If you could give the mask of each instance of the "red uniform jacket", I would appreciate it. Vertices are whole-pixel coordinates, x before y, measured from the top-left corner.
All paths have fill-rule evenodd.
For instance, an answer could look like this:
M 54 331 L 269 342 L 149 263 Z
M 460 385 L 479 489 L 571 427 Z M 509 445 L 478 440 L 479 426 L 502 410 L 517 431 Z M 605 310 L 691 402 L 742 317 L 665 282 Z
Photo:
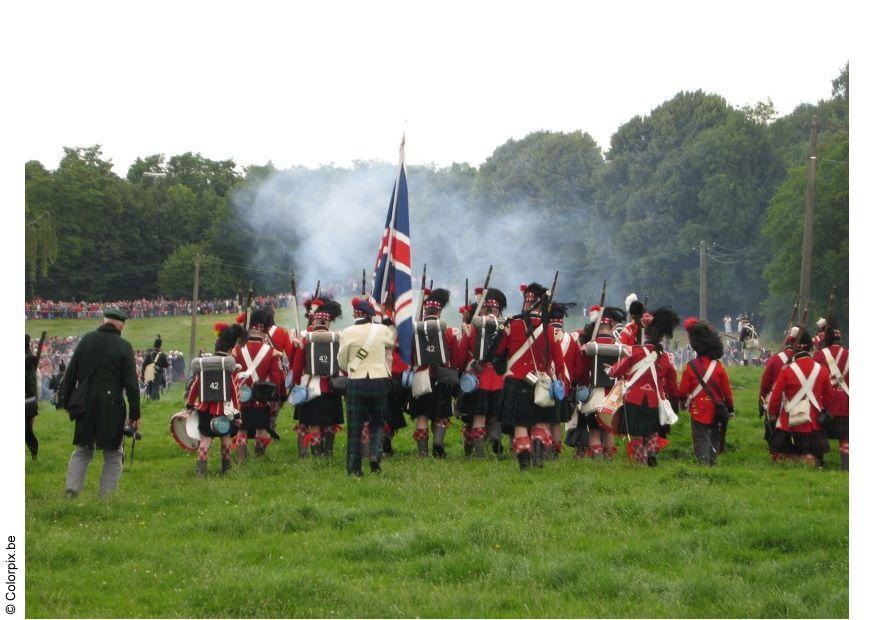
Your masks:
M 817 417 L 820 410 L 812 402 L 809 406 L 811 422 L 795 426 L 791 428 L 788 423 L 788 415 L 783 406 L 784 401 L 790 401 L 801 388 L 800 382 L 788 364 L 780 372 L 772 390 L 768 405 L 768 411 L 771 419 L 778 418 L 777 428 L 783 430 L 804 433 L 809 433 L 821 430 L 817 422 Z M 825 368 L 813 360 L 810 355 L 805 354 L 797 357 L 795 361 L 806 378 L 813 372 L 818 373 L 812 389 L 812 393 L 822 407 L 829 391 L 829 373 Z
M 657 385 L 654 384 L 652 372 L 648 371 L 643 373 L 633 385 L 627 386 L 627 390 L 624 396 L 624 401 L 636 405 L 645 405 L 654 409 L 658 406 Z M 676 372 L 668 354 L 662 352 L 655 361 L 655 368 L 658 385 L 659 394 L 664 398 L 676 396 L 677 388 Z M 631 379 L 632 375 L 631 369 L 650 352 L 655 351 L 655 346 L 649 342 L 643 345 L 635 345 L 631 347 L 630 355 L 622 358 L 609 369 L 608 375 L 615 378 Z
M 793 354 L 792 349 L 788 348 L 781 352 L 772 355 L 766 363 L 761 379 L 760 388 L 760 400 L 768 399 L 774 385 L 781 370 L 787 362 L 793 358 Z
M 551 344 L 550 356 L 553 360 L 547 359 L 545 347 L 545 335 L 542 330 L 528 351 L 517 360 L 508 370 L 504 377 L 520 380 L 524 380 L 527 374 L 534 369 L 549 373 L 551 368 L 555 369 L 556 374 L 560 376 L 564 375 L 564 362 L 561 348 L 555 340 L 552 326 L 548 325 L 546 329 L 546 336 Z M 509 360 L 523 346 L 527 339 L 527 328 L 525 322 L 521 319 L 510 319 L 506 325 L 504 335 L 495 352 L 499 355 L 506 352 Z M 539 318 L 533 316 L 530 320 L 533 329 L 537 329 L 541 322 Z
M 303 376 L 306 369 L 306 346 L 304 347 L 295 347 L 294 352 L 294 358 L 291 369 L 293 382 L 293 385 L 300 385 Z M 328 394 L 332 392 L 330 380 L 328 377 L 320 377 L 320 394 Z M 308 332 L 313 331 L 308 328 Z
M 569 333 L 564 330 L 561 324 L 552 324 L 554 331 L 554 337 L 558 339 L 558 343 L 563 362 L 564 369 L 561 372 L 557 370 L 557 375 L 563 382 L 565 386 L 565 394 L 571 394 L 572 386 L 578 384 L 583 372 L 583 353 L 576 339 Z
M 629 346 L 638 344 L 638 335 L 640 331 L 640 326 L 636 321 L 631 321 L 625 325 L 621 331 L 619 339 L 620 343 Z
M 482 369 L 478 375 L 479 385 L 479 390 L 490 391 L 494 391 L 501 390 L 503 386 L 503 376 L 497 373 L 491 362 L 479 362 Z M 474 358 L 475 336 L 475 328 L 470 325 L 470 332 L 466 335 L 463 328 L 463 333 L 460 343 L 461 368 L 465 369 Z
M 700 376 L 704 377 L 712 360 L 706 356 L 699 356 L 688 364 L 685 368 L 677 394 L 678 398 L 686 398 L 701 384 L 690 366 L 694 365 Z M 728 376 L 721 362 L 717 361 L 716 366 L 707 382 L 708 388 L 716 395 L 718 399 L 722 399 L 730 410 L 734 410 L 731 388 Z M 692 419 L 700 423 L 709 425 L 714 422 L 715 403 L 705 390 L 701 389 L 689 404 L 689 409 Z
M 268 331 L 271 342 L 274 347 L 284 353 L 290 368 L 293 364 L 297 348 L 295 345 L 288 331 L 282 327 L 274 324 Z
M 195 375 L 188 394 L 186 404 L 195 406 L 196 410 L 201 413 L 207 413 L 212 416 L 224 415 L 224 410 L 225 402 L 201 403 L 198 398 L 200 387 L 200 373 Z M 237 386 L 236 381 L 231 381 L 231 403 L 234 409 L 239 411 L 239 406 Z M 217 355 L 225 355 L 218 352 Z
M 815 354 L 813 359 L 824 367 L 830 375 L 830 385 L 824 406 L 831 415 L 838 417 L 849 417 L 849 396 L 841 386 L 841 382 L 836 378 L 831 376 L 831 372 L 826 360 L 825 349 L 821 349 Z M 844 385 L 849 386 L 849 350 L 837 344 L 827 347 L 836 362 L 837 367 L 844 380 Z
M 242 369 L 237 377 L 239 381 L 251 386 L 254 381 L 269 381 L 277 385 L 277 394 L 281 397 L 285 393 L 284 376 L 280 357 L 273 354 L 276 350 L 269 343 L 256 339 L 250 339 L 243 345 L 235 350 L 234 357 L 236 362 L 241 365 Z M 248 379 L 244 377 L 243 373 L 250 369 L 246 365 L 242 351 L 242 347 L 246 347 L 251 357 L 254 361 L 263 345 L 271 349 L 258 364 L 252 377 Z M 270 406 L 270 402 L 251 400 L 243 405 L 252 408 Z M 257 379 L 253 375 L 257 373 Z

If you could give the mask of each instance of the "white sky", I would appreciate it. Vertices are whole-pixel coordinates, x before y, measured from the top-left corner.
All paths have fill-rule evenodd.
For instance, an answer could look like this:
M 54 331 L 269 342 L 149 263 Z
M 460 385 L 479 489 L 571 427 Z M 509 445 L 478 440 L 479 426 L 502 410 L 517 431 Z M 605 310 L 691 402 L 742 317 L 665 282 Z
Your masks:
M 396 160 L 399 137 L 407 124 L 409 164 L 465 162 L 480 165 L 501 143 L 539 129 L 590 132 L 606 151 L 613 131 L 636 114 L 644 114 L 682 89 L 716 92 L 737 106 L 771 97 L 780 114 L 830 95 L 830 83 L 851 55 L 844 4 L 734 2 L 705 7 L 705 3 L 624 3 L 324 2 L 292 7 L 269 3 L 157 2 L 136 5 L 124 2 L 28 3 L 6 25 L 22 85 L 18 129 L 23 135 L 21 162 L 35 158 L 54 168 L 64 147 L 100 143 L 122 176 L 136 156 L 197 151 L 210 158 L 232 158 L 241 165 L 272 161 L 278 166 L 350 163 L 354 159 Z M 816 31 L 816 45 L 805 45 L 805 33 Z

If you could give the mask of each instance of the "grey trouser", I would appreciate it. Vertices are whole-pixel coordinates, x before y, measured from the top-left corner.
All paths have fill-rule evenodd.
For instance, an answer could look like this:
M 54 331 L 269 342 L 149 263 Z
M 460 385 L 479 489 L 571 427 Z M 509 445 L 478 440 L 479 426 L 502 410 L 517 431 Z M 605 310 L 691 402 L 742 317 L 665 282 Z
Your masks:
M 702 464 L 712 465 L 716 464 L 720 441 L 720 432 L 716 424 L 710 425 L 702 424 L 694 420 L 691 420 L 694 453 L 699 463 Z
M 66 489 L 79 494 L 83 488 L 88 467 L 94 455 L 94 448 L 80 446 L 76 446 L 69 462 L 66 481 Z M 104 460 L 100 481 L 99 494 L 103 496 L 111 494 L 117 487 L 122 472 L 124 452 L 120 445 L 119 448 L 103 450 Z

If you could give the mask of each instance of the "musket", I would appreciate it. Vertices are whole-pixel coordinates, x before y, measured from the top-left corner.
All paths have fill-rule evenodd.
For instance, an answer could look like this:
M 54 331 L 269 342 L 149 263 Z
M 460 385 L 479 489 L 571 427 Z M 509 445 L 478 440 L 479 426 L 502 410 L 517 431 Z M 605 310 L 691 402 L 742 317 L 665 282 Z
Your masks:
M 784 338 L 785 342 L 788 336 L 797 317 L 799 308 L 800 297 L 801 296 L 797 294 L 791 314 L 786 328 L 784 334 Z
M 237 310 L 238 314 L 244 310 L 243 301 L 243 286 L 242 282 L 238 289 L 237 304 Z
M 639 344 L 643 344 L 644 340 L 644 327 L 642 323 L 643 313 L 645 313 L 647 308 L 648 297 L 646 294 L 643 303 L 642 317 L 639 317 L 636 321 L 638 326 L 638 330 L 636 338 Z
M 595 341 L 598 331 L 604 312 L 604 307 L 606 296 L 606 278 L 603 282 L 603 286 L 600 298 L 599 307 L 599 311 L 593 329 L 592 340 Z
M 800 341 L 802 330 L 807 323 L 809 310 L 808 303 L 806 303 L 805 307 L 804 307 L 800 323 L 798 324 L 798 328 L 797 333 L 794 339 L 793 346 L 793 350 L 795 351 Z
M 429 283 L 429 290 L 433 290 L 433 280 L 430 280 Z
M 295 323 L 296 337 L 300 337 L 301 331 L 299 315 L 296 285 L 296 279 L 294 270 L 291 270 L 291 275 L 290 282 L 294 316 Z
M 550 314 L 555 296 L 555 291 L 558 279 L 559 271 L 557 270 L 554 275 L 554 279 L 550 290 L 545 294 L 549 296 L 547 301 L 544 305 L 542 323 L 544 327 L 545 351 L 545 363 L 551 361 L 551 357 L 550 340 L 547 336 L 547 327 L 549 324 Z
M 248 291 L 245 310 L 246 315 L 244 324 L 245 332 L 246 330 L 248 333 L 251 314 L 251 307 L 254 294 L 253 288 L 250 282 L 250 287 Z
M 484 282 L 484 286 L 479 299 L 475 310 L 473 316 L 479 316 L 481 310 L 486 298 L 489 288 L 489 286 L 493 269 L 493 265 L 490 265 Z
M 361 294 L 363 297 L 366 296 L 366 270 L 364 267 L 362 270 L 361 290 Z
M 472 316 L 469 307 L 469 281 L 466 276 L 465 283 L 465 299 L 464 306 L 466 310 L 466 314 L 463 318 L 463 323 L 469 323 Z
M 42 331 L 41 336 L 38 343 L 38 348 L 36 354 L 36 366 L 38 367 L 42 353 L 43 348 L 47 333 L 46 331 Z
M 317 280 L 317 284 L 315 290 L 314 296 L 313 298 L 315 299 L 319 297 L 320 292 L 321 280 Z
M 425 290 L 427 264 L 424 264 L 422 273 L 420 295 L 418 300 L 418 304 L 415 315 L 420 322 L 422 319 L 422 315 Z

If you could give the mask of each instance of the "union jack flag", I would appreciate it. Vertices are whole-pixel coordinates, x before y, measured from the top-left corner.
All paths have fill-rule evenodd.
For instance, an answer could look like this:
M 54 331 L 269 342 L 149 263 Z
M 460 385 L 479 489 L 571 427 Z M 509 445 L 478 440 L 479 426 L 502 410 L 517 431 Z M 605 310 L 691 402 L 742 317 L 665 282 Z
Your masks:
M 413 301 L 411 277 L 411 250 L 407 184 L 404 158 L 404 139 L 401 140 L 399 168 L 376 261 L 372 297 L 388 316 L 392 318 L 397 330 L 399 353 L 406 364 L 411 364 L 411 358 L 413 334 Z

